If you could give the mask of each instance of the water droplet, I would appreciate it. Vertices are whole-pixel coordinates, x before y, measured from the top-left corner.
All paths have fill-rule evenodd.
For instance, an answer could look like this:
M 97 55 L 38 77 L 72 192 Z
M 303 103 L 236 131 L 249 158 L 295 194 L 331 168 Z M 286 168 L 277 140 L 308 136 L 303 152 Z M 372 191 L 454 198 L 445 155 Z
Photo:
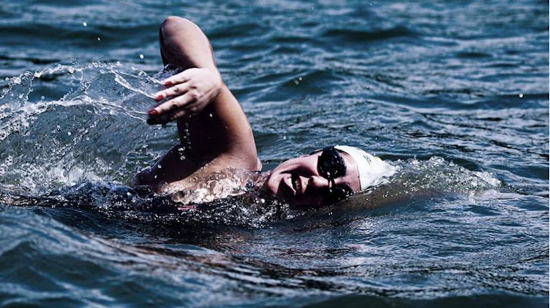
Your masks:
M 140 59 L 144 59 L 144 55 L 142 54 L 139 55 Z
M 212 119 L 213 115 L 211 112 L 209 115 Z
M 85 28 L 87 26 L 87 22 L 83 22 L 82 24 Z
M 519 98 L 523 98 L 524 95 L 521 93 L 519 94 Z
M 99 37 L 96 38 L 98 39 L 96 40 L 101 41 L 101 38 Z
M 157 169 L 162 169 L 162 165 L 159 164 L 157 167 L 159 168 Z
M 71 132 L 69 130 L 67 133 L 68 136 L 71 136 Z

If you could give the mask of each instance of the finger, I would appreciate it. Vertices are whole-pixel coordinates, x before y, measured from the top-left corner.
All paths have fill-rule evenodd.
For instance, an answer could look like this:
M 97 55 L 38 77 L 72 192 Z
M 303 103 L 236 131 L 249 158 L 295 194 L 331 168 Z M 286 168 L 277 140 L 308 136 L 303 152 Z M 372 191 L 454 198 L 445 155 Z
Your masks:
M 162 116 L 184 107 L 188 104 L 188 99 L 186 95 L 182 95 L 174 98 L 170 100 L 164 102 L 153 108 L 149 111 L 149 116 L 151 117 Z
M 189 84 L 187 83 L 182 83 L 173 86 L 169 88 L 158 92 L 154 94 L 155 100 L 155 101 L 159 102 L 168 97 L 173 97 L 181 95 L 185 93 L 189 90 Z
M 150 125 L 161 124 L 165 124 L 172 121 L 190 114 L 188 111 L 184 110 L 178 110 L 167 114 L 147 119 L 147 123 Z
M 196 107 L 192 106 L 191 110 L 189 112 L 189 99 L 186 94 L 163 103 L 149 110 L 148 124 L 164 124 L 170 121 L 172 121 L 187 114 L 196 114 Z
M 149 111 L 149 115 L 152 117 L 156 116 L 160 116 L 172 111 L 186 108 L 190 105 L 197 103 L 200 97 L 200 93 L 192 90 L 174 98 L 164 102 L 153 108 Z
M 156 117 L 154 118 L 148 118 L 147 120 L 147 124 L 149 125 L 164 124 L 168 122 L 166 119 L 166 121 L 162 118 L 164 117 Z
M 171 121 L 170 118 L 171 114 L 167 114 L 163 115 L 155 117 L 150 117 L 147 119 L 147 123 L 150 125 L 161 124 L 165 124 Z
M 184 72 L 179 73 L 168 78 L 163 81 L 165 87 L 170 87 L 173 85 L 183 83 L 189 81 L 190 78 L 189 77 L 185 70 Z
M 185 116 L 189 114 L 188 113 L 186 110 L 180 110 L 173 113 L 168 117 L 169 121 L 173 121 L 177 119 Z

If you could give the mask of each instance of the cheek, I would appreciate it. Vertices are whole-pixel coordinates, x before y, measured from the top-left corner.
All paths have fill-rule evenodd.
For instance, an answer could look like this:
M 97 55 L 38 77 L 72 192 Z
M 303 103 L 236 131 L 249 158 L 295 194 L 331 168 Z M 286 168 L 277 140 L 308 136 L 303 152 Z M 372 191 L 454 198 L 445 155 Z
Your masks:
M 276 195 L 278 186 L 280 181 L 278 180 L 276 174 L 272 173 L 266 180 L 263 186 L 264 190 L 273 195 Z
M 354 176 L 350 176 L 349 179 L 347 179 L 348 186 L 354 191 L 352 192 L 360 192 L 361 190 L 359 176 L 358 174 Z
M 317 174 L 317 159 L 314 157 L 309 156 L 305 157 L 301 157 L 290 160 L 283 163 L 273 170 L 282 173 L 297 173 L 303 176 L 307 176 L 308 177 Z

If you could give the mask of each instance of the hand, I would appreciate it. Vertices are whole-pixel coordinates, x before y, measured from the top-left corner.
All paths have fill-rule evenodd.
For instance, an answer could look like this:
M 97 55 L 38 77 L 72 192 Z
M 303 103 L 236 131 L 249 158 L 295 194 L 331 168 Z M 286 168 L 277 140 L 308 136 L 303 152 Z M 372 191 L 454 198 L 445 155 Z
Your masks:
M 167 79 L 164 82 L 166 89 L 155 94 L 155 101 L 162 102 L 148 112 L 149 116 L 147 122 L 149 124 L 164 124 L 182 117 L 200 113 L 210 102 L 216 98 L 221 89 L 222 83 L 220 73 L 214 68 L 192 68 L 186 70 Z

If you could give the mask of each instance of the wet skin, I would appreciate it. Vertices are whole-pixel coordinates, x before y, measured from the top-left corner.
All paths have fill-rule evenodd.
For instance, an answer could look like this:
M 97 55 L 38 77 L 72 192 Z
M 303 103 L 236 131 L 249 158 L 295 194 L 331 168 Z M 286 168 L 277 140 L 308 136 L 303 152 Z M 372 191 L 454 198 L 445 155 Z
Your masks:
M 267 179 L 264 185 L 264 189 L 269 193 L 282 200 L 291 204 L 294 208 L 299 209 L 318 208 L 322 206 L 326 203 L 328 190 L 331 186 L 330 181 L 320 175 L 317 168 L 318 159 L 322 152 L 318 152 L 311 155 L 291 159 L 282 163 L 273 170 Z M 339 152 L 346 163 L 346 174 L 335 179 L 336 186 L 341 187 L 347 187 L 354 192 L 360 191 L 359 172 L 356 164 L 353 158 L 346 153 Z
M 154 95 L 156 103 L 148 112 L 147 122 L 152 125 L 176 121 L 181 142 L 172 148 L 151 167 L 140 172 L 132 180 L 132 186 L 147 187 L 158 193 L 169 193 L 183 189 L 189 189 L 195 186 L 192 179 L 209 177 L 230 168 L 253 171 L 261 170 L 261 164 L 258 158 L 252 129 L 238 101 L 224 83 L 214 61 L 214 57 L 209 40 L 197 25 L 188 20 L 174 16 L 165 18 L 160 30 L 161 55 L 164 63 L 178 68 L 182 71 L 163 81 L 166 88 Z M 273 170 L 264 186 L 267 192 L 297 208 L 304 209 L 321 207 L 334 194 L 329 191 L 332 185 L 327 178 L 322 177 L 316 169 L 320 152 L 307 156 L 299 157 L 285 162 Z M 334 185 L 354 191 L 360 191 L 359 175 L 355 161 L 345 153 L 341 153 L 347 167 L 347 173 L 343 176 L 335 179 Z M 181 160 L 181 148 L 186 159 Z

